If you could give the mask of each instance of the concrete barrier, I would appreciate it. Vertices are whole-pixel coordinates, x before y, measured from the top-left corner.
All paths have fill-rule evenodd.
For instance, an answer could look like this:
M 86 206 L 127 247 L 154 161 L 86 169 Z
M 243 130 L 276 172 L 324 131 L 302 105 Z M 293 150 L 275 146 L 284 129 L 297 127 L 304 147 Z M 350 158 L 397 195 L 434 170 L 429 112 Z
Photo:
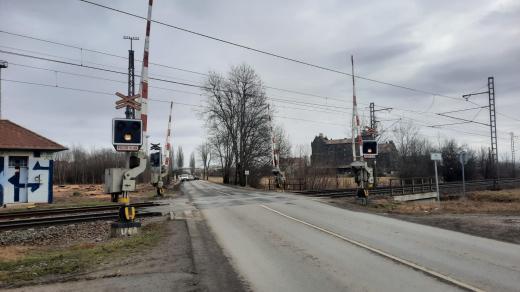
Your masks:
M 430 193 L 425 193 L 415 194 L 405 195 L 395 196 L 393 197 L 394 201 L 403 202 L 409 201 L 428 200 L 435 200 L 437 196 L 436 192 L 428 192 Z

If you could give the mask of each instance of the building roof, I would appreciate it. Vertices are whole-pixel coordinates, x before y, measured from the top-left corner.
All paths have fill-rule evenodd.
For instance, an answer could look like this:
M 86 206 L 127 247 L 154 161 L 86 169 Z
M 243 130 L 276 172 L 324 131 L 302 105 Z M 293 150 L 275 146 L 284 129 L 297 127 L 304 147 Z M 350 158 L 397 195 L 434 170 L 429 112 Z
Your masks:
M 351 144 L 351 139 L 349 138 L 346 138 L 342 139 L 331 139 L 325 140 L 323 141 L 327 144 Z
M 66 150 L 67 148 L 59 144 L 33 132 L 33 131 L 27 129 L 8 120 L 0 120 L 0 150 L 35 150 L 58 151 Z
M 327 145 L 351 145 L 352 143 L 352 139 L 348 138 L 338 139 L 328 139 L 327 137 L 320 133 L 320 135 L 315 137 L 315 141 L 318 140 Z M 387 142 L 378 142 L 379 152 L 383 153 L 390 152 L 394 151 L 396 149 L 394 144 L 392 140 Z
M 329 139 L 321 133 L 320 132 L 319 136 L 316 136 L 314 140 L 314 141 L 319 140 L 323 143 L 328 144 L 351 144 L 351 140 L 350 138 L 336 139 Z

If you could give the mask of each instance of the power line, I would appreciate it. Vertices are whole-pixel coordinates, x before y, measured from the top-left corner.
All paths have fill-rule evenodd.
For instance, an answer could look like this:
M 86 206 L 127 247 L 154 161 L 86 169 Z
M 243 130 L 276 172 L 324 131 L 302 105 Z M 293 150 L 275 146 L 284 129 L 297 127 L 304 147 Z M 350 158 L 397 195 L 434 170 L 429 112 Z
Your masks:
M 24 57 L 57 63 L 74 66 L 103 71 L 111 73 L 120 74 L 126 74 L 128 73 L 104 68 L 92 66 L 70 62 L 64 61 L 35 56 L 24 54 L 9 51 L 1 50 L 0 49 L 0 53 L 2 53 L 14 55 Z M 205 89 L 209 89 L 209 88 L 202 86 L 183 82 L 179 82 L 160 78 L 151 77 L 148 79 L 164 82 L 182 85 L 192 87 Z M 136 77 L 140 77 L 140 75 L 136 75 Z
M 19 80 L 5 79 L 2 78 L 3 81 L 21 84 L 39 86 L 67 90 L 96 94 L 102 95 L 106 95 L 114 97 L 114 93 L 105 92 L 101 91 L 62 86 L 58 85 L 47 84 L 41 83 L 31 82 Z M 190 104 L 172 101 L 171 99 L 166 99 L 168 100 L 153 98 L 149 98 L 149 100 L 154 102 L 169 103 L 173 102 L 175 104 L 184 106 L 188 106 L 194 108 L 202 108 L 203 106 L 199 104 Z M 344 125 L 342 124 L 325 122 L 321 121 L 312 120 L 283 116 L 279 116 L 275 115 L 275 117 L 286 119 L 316 123 L 332 125 L 344 127 Z
M 32 36 L 0 30 L 0 33 L 3 33 L 11 35 L 30 39 L 62 46 L 80 50 L 82 55 L 82 51 L 92 52 L 98 54 L 109 56 L 122 59 L 127 59 L 127 57 L 99 50 L 90 49 L 86 48 L 54 41 L 44 39 Z M 277 87 L 265 85 L 265 88 L 279 91 L 293 93 L 305 96 L 316 97 L 324 99 L 340 101 L 341 102 L 346 102 L 345 99 L 335 97 L 325 96 L 300 91 L 296 90 Z M 202 76 L 209 76 L 209 74 L 192 70 L 177 67 L 158 63 L 151 62 L 148 64 L 156 66 L 162 67 Z M 0 46 L 11 49 L 15 49 L 28 52 L 36 53 L 49 56 L 66 59 L 74 61 L 79 61 L 76 59 L 66 58 L 58 56 L 17 48 L 5 46 Z M 92 62 L 86 62 L 98 65 L 103 65 L 98 63 Z M 136 59 L 137 62 L 142 62 L 140 59 Z M 108 66 L 109 67 L 121 68 L 122 67 Z M 84 60 L 80 60 L 83 65 Z M 154 75 L 160 76 L 162 75 L 155 74 Z
M 468 111 L 476 109 L 479 109 L 488 108 L 488 106 L 478 106 L 480 107 L 476 107 L 463 109 L 450 111 L 439 113 L 437 114 L 443 114 L 454 113 Z
M 10 65 L 13 65 L 23 67 L 40 70 L 55 72 L 68 75 L 81 77 L 100 80 L 112 82 L 114 82 L 126 84 L 128 82 L 124 81 L 118 80 L 101 77 L 84 74 L 77 73 L 54 69 L 34 66 L 16 63 L 11 62 Z M 201 96 L 201 93 L 198 93 L 180 90 L 169 88 L 154 86 L 149 86 L 150 88 L 154 88 L 169 91 L 176 92 Z
M 304 102 L 282 99 L 270 96 L 269 98 L 275 102 L 278 103 L 292 104 L 297 105 L 311 107 L 312 105 L 312 109 L 305 109 L 293 107 L 284 107 L 293 109 L 320 112 L 335 114 L 344 114 L 344 111 L 336 110 L 337 106 L 331 106 L 312 103 L 308 103 Z M 126 84 L 128 82 L 118 80 L 95 76 L 84 74 L 69 72 L 55 69 L 26 65 L 25 64 L 11 63 L 13 65 L 28 68 L 53 72 L 75 76 L 93 79 Z M 198 93 L 185 91 L 155 86 L 149 86 L 152 88 L 160 89 L 170 91 L 202 96 L 204 94 Z M 331 107 L 331 109 L 316 110 L 316 106 L 319 107 Z
M 76 49 L 81 51 L 81 56 L 83 56 L 83 51 L 86 51 L 109 56 L 127 60 L 126 57 L 98 50 L 85 48 L 78 46 L 36 37 L 17 33 L 0 30 L 0 33 L 3 33 L 11 35 L 30 39 L 62 46 Z M 288 89 L 280 88 L 269 86 L 264 86 L 267 88 L 280 91 L 293 93 L 306 96 L 317 97 L 324 99 L 337 100 L 335 101 L 345 102 L 344 99 L 324 96 Z M 150 62 L 150 64 L 171 69 L 204 76 L 209 76 L 209 74 L 172 66 Z M 501 112 L 497 112 L 498 114 L 511 120 L 520 121 L 520 119 L 510 116 Z M 113 9 L 93 2 L 80 0 L 87 3 L 98 6 L 113 10 Z M 457 98 L 437 94 L 433 94 L 433 97 L 438 96 L 451 98 L 457 100 Z M 486 107 L 469 100 L 466 102 L 469 102 L 480 107 Z M 76 61 L 74 59 L 66 58 L 47 54 L 43 54 L 45 55 L 57 57 Z M 102 64 L 91 62 L 87 62 L 92 64 L 103 65 Z M 357 78 L 364 79 L 360 75 L 355 77 Z M 136 17 L 146 18 L 135 15 L 131 15 Z M 344 72 L 340 72 L 348 75 L 351 76 L 350 74 Z M 23 51 L 27 51 L 29 50 L 18 49 Z M 128 13 L 117 11 L 126 14 Z M 154 74 L 154 75 L 161 76 L 161 75 Z M 115 68 L 121 68 L 120 66 Z
M 111 53 L 105 51 L 90 49 L 74 45 L 63 43 L 36 37 L 23 34 L 16 33 L 10 32 L 4 30 L 0 30 L 0 33 L 3 33 L 24 38 L 30 39 L 62 46 L 71 48 L 76 49 L 81 51 L 85 51 L 94 53 L 113 57 L 127 60 L 127 57 Z M 176 70 L 183 71 L 189 73 L 203 75 L 207 75 L 207 74 L 199 72 L 173 66 L 149 62 L 149 64 Z M 137 62 L 142 62 L 142 60 L 136 59 Z
M 0 53 L 10 54 L 12 55 L 29 58 L 52 62 L 67 65 L 85 68 L 89 69 L 98 70 L 110 73 L 125 75 L 126 77 L 127 73 L 125 72 L 114 70 L 93 66 L 58 60 L 42 57 L 24 54 L 9 51 L 1 50 L 0 49 Z M 199 85 L 183 82 L 174 81 L 161 78 L 149 77 L 150 80 L 152 80 L 169 83 L 197 88 L 206 90 L 211 89 L 205 86 Z M 317 106 L 326 107 L 336 108 L 339 106 L 330 106 L 326 105 L 312 104 Z M 138 77 L 141 75 L 135 75 Z M 304 102 L 298 102 L 301 103 L 306 103 Z
M 363 80 L 398 88 L 415 92 L 443 97 L 456 100 L 460 100 L 461 99 L 424 90 L 396 84 L 357 75 L 353 76 L 352 74 L 334 69 L 323 66 L 310 63 L 305 61 L 290 57 L 283 56 L 269 51 L 258 49 L 245 45 L 230 41 L 217 37 L 195 31 L 156 20 L 151 20 L 152 22 L 171 28 L 223 43 L 269 56 L 280 59 L 315 68 L 339 74 L 354 77 Z M 141 19 L 146 20 L 146 17 L 104 5 L 90 1 L 84 0 L 79 0 L 79 1 L 116 12 Z
M 47 84 L 34 82 L 18 80 L 8 79 L 2 78 L 1 80 L 8 82 L 38 86 L 62 89 L 81 92 L 97 94 L 103 95 L 107 95 L 112 97 L 116 96 L 112 93 L 102 91 L 86 89 L 71 87 L 69 87 L 58 85 Z M 149 98 L 149 100 L 159 102 L 165 102 L 169 103 L 172 102 L 175 104 L 187 106 L 193 106 L 200 107 L 199 105 L 189 104 L 178 102 L 177 102 L 170 100 L 166 100 L 151 98 Z
M 437 128 L 435 129 L 442 130 L 456 132 L 474 136 L 489 138 L 489 134 L 483 134 L 472 132 L 470 132 L 458 129 L 450 128 Z M 392 114 L 390 114 L 399 117 L 402 119 L 409 120 L 414 122 L 418 124 L 422 128 L 428 128 L 431 126 L 427 124 L 422 120 L 420 120 L 404 116 Z M 503 140 L 507 140 L 509 139 L 501 138 L 499 139 Z
M 110 73 L 121 74 L 126 75 L 128 73 L 119 71 L 103 68 L 81 64 L 57 60 L 41 57 L 24 54 L 17 53 L 8 51 L 0 50 L 1 53 L 11 54 L 13 55 L 30 58 L 53 62 L 90 69 L 98 70 Z M 202 89 L 208 89 L 207 87 L 199 85 L 181 82 L 174 81 L 165 79 L 149 77 L 153 80 L 170 83 Z M 294 101 L 295 104 L 300 104 L 304 105 L 325 107 L 338 108 L 338 106 L 332 106 L 310 103 L 304 102 Z M 415 113 L 422 114 L 432 114 L 432 113 L 421 111 L 419 111 L 408 109 L 393 108 L 402 111 Z M 342 107 L 346 109 L 350 109 L 351 108 Z
M 30 55 L 13 52 L 10 51 L 0 50 L 0 53 L 4 53 L 24 57 L 41 60 L 67 65 L 102 71 L 110 73 L 121 74 L 127 75 L 127 73 L 125 72 L 87 65 L 64 61 L 47 58 Z M 211 89 L 204 86 L 182 82 L 174 81 L 160 78 L 150 77 L 151 80 L 153 80 L 170 83 L 202 89 Z M 314 106 L 337 108 L 351 109 L 352 108 L 337 106 L 333 106 L 302 102 L 298 101 L 298 103 L 311 105 Z M 423 114 L 427 113 L 427 112 L 411 110 L 412 109 L 402 109 L 400 110 L 405 111 Z
M 114 93 L 105 92 L 101 91 L 69 87 L 58 85 L 46 84 L 19 80 L 5 79 L 0 79 L 7 82 L 9 82 L 30 85 L 52 88 L 75 91 L 96 94 L 105 95 L 109 96 L 114 97 Z M 287 119 L 324 124 L 334 125 L 344 127 L 342 124 L 330 123 L 322 121 L 310 120 L 298 118 L 283 116 L 275 116 L 277 117 Z M 442 128 L 445 130 L 453 131 L 470 135 L 487 137 L 487 135 L 483 135 L 476 133 L 446 128 Z M 203 106 L 199 104 L 190 104 L 178 102 L 173 101 L 176 105 L 188 106 L 194 108 L 202 108 Z M 171 99 L 165 99 L 149 98 L 150 101 L 166 103 L 172 102 Z M 400 116 L 400 119 L 406 119 L 414 121 L 420 124 L 423 124 L 423 122 L 418 120 L 407 117 Z

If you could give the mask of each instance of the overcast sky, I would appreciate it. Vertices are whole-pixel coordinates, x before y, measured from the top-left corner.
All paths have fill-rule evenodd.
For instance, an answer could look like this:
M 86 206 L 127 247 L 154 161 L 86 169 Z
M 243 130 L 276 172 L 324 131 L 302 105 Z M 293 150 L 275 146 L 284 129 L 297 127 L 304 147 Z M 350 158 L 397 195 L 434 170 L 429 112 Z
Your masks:
M 452 97 L 448 98 L 389 86 L 363 80 L 356 80 L 361 114 L 368 120 L 368 104 L 373 101 L 377 107 L 393 107 L 391 111 L 376 112 L 382 129 L 387 129 L 399 119 L 412 119 L 424 135 L 433 139 L 455 138 L 471 147 L 489 147 L 489 127 L 476 124 L 464 124 L 434 129 L 426 126 L 457 122 L 453 119 L 437 116 L 440 112 L 478 107 L 461 99 L 461 94 L 487 90 L 487 76 L 495 76 L 498 118 L 499 156 L 510 155 L 509 132 L 517 130 L 520 125 L 518 94 L 520 85 L 520 1 L 351 1 L 334 0 L 312 1 L 176 1 L 154 0 L 153 19 L 249 46 L 343 71 L 350 71 L 349 55 L 354 54 L 356 75 Z M 272 89 L 266 89 L 276 109 L 276 122 L 284 126 L 294 145 L 309 145 L 315 135 L 322 133 L 331 138 L 349 137 L 352 92 L 351 79 L 346 76 L 278 59 L 221 43 L 154 23 L 151 28 L 150 61 L 202 73 L 212 70 L 225 73 L 234 65 L 246 63 L 254 67 L 267 86 L 301 92 L 307 95 Z M 2 71 L 2 79 L 48 84 L 107 93 L 85 92 L 2 81 L 2 116 L 68 146 L 78 144 L 88 147 L 111 147 L 111 118 L 124 116 L 123 111 L 114 109 L 115 91 L 126 92 L 126 76 L 0 53 L 0 59 L 10 62 L 9 68 Z M 141 40 L 134 43 L 137 58 L 141 60 L 146 21 L 73 0 L 0 0 L 0 30 L 67 44 L 126 57 L 130 42 L 122 39 L 123 35 L 139 36 Z M 0 32 L 0 50 L 15 52 L 122 71 L 126 70 L 127 60 L 15 36 Z M 196 113 L 200 108 L 176 104 L 174 108 L 173 145 L 184 147 L 185 157 L 205 139 L 204 124 Z M 151 80 L 150 98 L 200 105 L 206 100 L 199 89 Z M 149 126 L 150 142 L 164 144 L 169 106 L 166 102 L 149 101 Z M 154 77 L 202 85 L 204 75 L 150 65 L 150 75 Z M 147 0 L 94 0 L 99 3 L 140 15 L 146 15 Z M 489 114 L 487 108 L 455 113 L 458 117 L 489 124 Z M 470 98 L 477 105 L 488 105 L 487 94 Z M 54 70 L 86 75 L 82 76 L 58 73 Z M 49 69 L 45 70 L 25 67 L 20 65 Z

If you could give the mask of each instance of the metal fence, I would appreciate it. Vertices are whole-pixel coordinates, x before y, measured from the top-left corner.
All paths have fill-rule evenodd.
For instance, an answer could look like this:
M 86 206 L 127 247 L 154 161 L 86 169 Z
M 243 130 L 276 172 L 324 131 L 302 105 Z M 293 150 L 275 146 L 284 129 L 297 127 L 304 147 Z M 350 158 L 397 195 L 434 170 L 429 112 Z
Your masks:
M 423 193 L 432 192 L 436 191 L 435 183 L 432 179 L 425 180 L 423 177 L 423 183 L 418 183 L 417 180 L 408 179 L 398 180 L 400 184 L 394 183 L 387 187 L 379 187 L 369 190 L 369 193 L 373 195 L 385 195 L 392 196 Z M 308 190 L 298 191 L 298 193 L 316 196 L 354 196 L 356 192 L 356 189 L 352 188 L 350 189 L 326 190 Z M 466 181 L 466 191 L 476 191 L 489 189 L 493 188 L 496 180 L 490 179 L 484 180 L 476 180 Z M 456 182 L 447 182 L 439 184 L 439 191 L 441 195 L 457 195 L 462 193 L 462 184 L 461 180 Z M 516 188 L 520 187 L 520 178 L 504 178 L 497 181 L 499 188 L 505 189 Z

